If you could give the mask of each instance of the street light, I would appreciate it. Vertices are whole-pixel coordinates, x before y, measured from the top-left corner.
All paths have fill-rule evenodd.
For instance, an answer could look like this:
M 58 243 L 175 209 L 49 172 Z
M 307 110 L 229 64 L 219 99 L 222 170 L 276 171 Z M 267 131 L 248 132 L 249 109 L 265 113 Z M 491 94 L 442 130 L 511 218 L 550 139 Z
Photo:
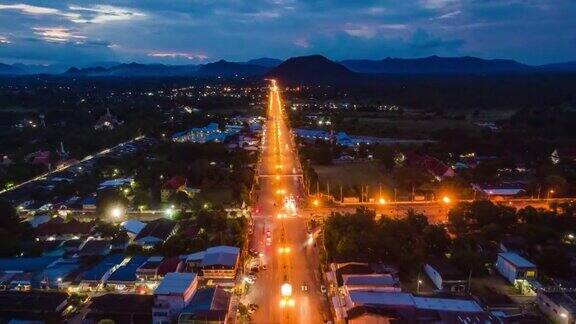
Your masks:
M 445 196 L 442 198 L 442 202 L 446 204 L 450 204 L 452 201 L 450 197 L 449 196 Z
M 315 206 L 319 206 L 319 201 L 320 200 L 316 199 L 314 200 L 313 201 L 313 205 Z
M 121 207 L 117 206 L 113 207 L 112 207 L 110 211 L 110 215 L 114 218 L 117 219 L 121 217 L 122 217 L 123 213 L 123 209 Z
M 386 202 L 386 200 L 382 197 L 380 198 L 379 198 L 378 202 L 380 205 L 384 205 Z

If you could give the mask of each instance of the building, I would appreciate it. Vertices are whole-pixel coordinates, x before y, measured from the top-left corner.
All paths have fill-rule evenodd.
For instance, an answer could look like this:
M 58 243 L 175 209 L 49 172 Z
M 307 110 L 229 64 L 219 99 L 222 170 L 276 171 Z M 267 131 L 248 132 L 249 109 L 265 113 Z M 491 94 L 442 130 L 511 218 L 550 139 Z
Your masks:
M 137 269 L 149 259 L 145 256 L 133 256 L 126 262 L 121 265 L 111 274 L 106 282 L 107 287 L 111 287 L 119 291 L 130 291 L 136 288 L 138 281 L 137 274 Z
M 158 324 L 170 324 L 177 318 L 181 310 L 189 304 L 193 296 L 196 292 L 198 284 L 198 280 L 196 274 L 190 273 L 168 273 L 154 292 L 153 323 Z
M 122 229 L 124 229 L 131 239 L 135 238 L 140 232 L 140 231 L 146 227 L 146 223 L 144 223 L 138 220 L 134 219 L 129 219 L 129 220 L 122 222 L 121 225 Z
M 483 310 L 477 302 L 471 299 L 426 297 L 418 296 L 407 293 L 395 292 L 386 292 L 364 291 L 352 291 L 346 296 L 343 314 L 344 318 L 336 320 L 344 320 L 352 324 L 371 324 L 395 322 L 404 323 L 418 323 L 422 322 L 441 323 L 501 323 L 498 319 Z
M 227 323 L 228 319 L 227 316 L 230 308 L 231 294 L 218 287 L 213 288 L 206 288 L 198 290 L 192 299 L 189 305 L 184 308 L 178 318 L 178 324 L 223 323 Z
M 150 295 L 126 294 L 108 294 L 92 297 L 88 312 L 82 323 L 95 324 L 102 320 L 107 319 L 111 320 L 115 323 L 131 324 L 152 323 L 152 310 L 154 302 L 154 296 Z
M 560 323 L 564 324 L 575 323 L 576 319 L 576 290 L 553 290 L 539 289 L 537 293 L 537 300 L 539 308 L 545 315 L 555 323 Z
M 508 281 L 513 284 L 524 293 L 533 293 L 534 288 L 537 284 L 536 280 L 537 274 L 537 269 L 536 265 L 517 254 L 513 252 L 498 253 L 496 264 L 496 267 L 499 273 Z
M 492 184 L 483 183 L 479 184 L 472 184 L 472 188 L 478 193 L 482 196 L 490 198 L 495 197 L 513 197 L 521 195 L 526 192 L 526 185 L 521 183 L 504 183 Z
M 49 221 L 39 226 L 35 231 L 37 238 L 41 240 L 63 240 L 76 239 L 89 234 L 95 226 L 95 222 L 82 222 L 74 219 L 63 223 L 60 218 L 54 218 Z
M 407 154 L 406 158 L 409 164 L 409 165 L 416 166 L 420 167 L 428 171 L 436 180 L 440 181 L 449 178 L 456 176 L 455 170 L 438 159 L 427 155 L 423 156 L 417 154 L 412 152 Z
M 225 130 L 220 130 L 218 123 L 210 123 L 204 127 L 196 128 L 192 128 L 188 130 L 176 133 L 172 136 L 172 140 L 176 142 L 190 142 L 195 143 L 218 142 L 223 142 L 230 136 L 236 135 L 240 130 L 236 128 L 232 127 L 226 127 Z
M 184 261 L 177 256 L 173 257 L 169 257 L 165 258 L 161 256 L 152 256 L 144 263 L 138 268 L 136 273 L 138 280 L 145 281 L 155 281 L 162 280 L 167 273 L 177 272 L 181 272 L 184 268 Z
M 211 279 L 233 279 L 235 278 L 239 261 L 240 249 L 236 247 L 226 246 L 215 246 L 207 249 L 202 260 L 201 266 L 204 278 Z
M 461 293 L 466 291 L 468 281 L 467 276 L 450 264 L 448 260 L 443 259 L 441 260 L 431 260 L 424 265 L 424 271 L 433 283 L 436 288 L 441 291 L 452 292 L 457 292 Z
M 117 270 L 124 262 L 125 258 L 123 255 L 115 254 L 106 257 L 97 264 L 90 269 L 84 272 L 81 276 L 81 281 L 79 286 L 80 290 L 95 290 L 104 286 L 102 285 L 107 281 L 111 274 Z
M 174 176 L 167 181 L 162 185 L 161 192 L 161 201 L 164 202 L 168 201 L 171 195 L 186 187 L 187 180 L 185 177 L 181 176 Z
M 34 291 L 30 292 L 2 291 L 0 294 L 0 317 L 4 323 L 31 322 L 42 322 L 54 323 L 63 322 L 63 314 L 68 304 L 68 294 L 59 292 L 48 292 Z
M 133 242 L 146 248 L 152 248 L 157 244 L 165 242 L 166 240 L 176 232 L 176 222 L 166 219 L 161 218 L 147 223 L 146 226 L 138 233 Z
M 388 292 L 401 292 L 400 282 L 398 278 L 390 274 L 346 274 L 342 275 L 343 281 L 343 287 L 346 292 L 356 290 L 387 291 Z
M 114 179 L 111 179 L 104 181 L 98 185 L 97 191 L 98 190 L 120 189 L 122 188 L 129 187 L 133 184 L 133 179 L 131 178 L 118 178 Z

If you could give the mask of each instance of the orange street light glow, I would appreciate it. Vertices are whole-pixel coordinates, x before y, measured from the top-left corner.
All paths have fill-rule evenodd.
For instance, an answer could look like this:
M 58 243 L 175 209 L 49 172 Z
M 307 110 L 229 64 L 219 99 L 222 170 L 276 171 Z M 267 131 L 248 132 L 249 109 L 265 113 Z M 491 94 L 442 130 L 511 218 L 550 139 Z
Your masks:
M 319 202 L 316 198 L 313 202 L 313 203 L 314 206 L 318 206 L 319 204 Z
M 442 199 L 442 202 L 446 204 L 452 203 L 450 202 L 452 201 L 450 197 L 446 196 L 445 195 Z
M 384 205 L 386 202 L 387 201 L 383 198 L 379 198 L 378 202 L 380 205 Z

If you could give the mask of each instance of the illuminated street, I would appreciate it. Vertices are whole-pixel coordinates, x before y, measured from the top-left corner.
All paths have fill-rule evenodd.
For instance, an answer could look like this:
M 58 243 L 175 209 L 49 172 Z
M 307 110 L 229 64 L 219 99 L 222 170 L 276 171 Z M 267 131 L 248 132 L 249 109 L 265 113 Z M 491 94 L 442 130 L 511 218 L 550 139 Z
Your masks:
M 301 170 L 289 129 L 286 123 L 279 91 L 273 80 L 270 94 L 268 112 L 268 119 L 266 123 L 259 174 L 260 178 L 260 189 L 255 210 L 253 234 L 250 241 L 251 249 L 261 253 L 261 259 L 267 270 L 260 270 L 255 283 L 251 288 L 247 298 L 250 303 L 256 303 L 260 309 L 253 314 L 253 323 L 321 323 L 329 318 L 326 297 L 320 290 L 320 282 L 321 276 L 315 244 L 307 238 L 306 218 L 296 212 L 298 203 L 303 197 L 302 181 L 300 179 Z

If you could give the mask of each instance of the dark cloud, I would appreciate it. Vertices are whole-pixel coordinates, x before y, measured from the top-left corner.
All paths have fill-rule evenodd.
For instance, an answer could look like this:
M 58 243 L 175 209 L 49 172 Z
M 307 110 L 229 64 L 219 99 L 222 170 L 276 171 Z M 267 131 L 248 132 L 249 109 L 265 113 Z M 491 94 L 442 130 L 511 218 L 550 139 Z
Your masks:
M 181 63 L 202 62 L 220 59 L 240 60 L 264 56 L 283 58 L 300 54 L 320 53 L 336 59 L 353 58 L 379 58 L 389 56 L 410 57 L 432 55 L 474 55 L 486 57 L 508 57 L 531 63 L 571 60 L 576 58 L 576 48 L 573 44 L 576 37 L 576 3 L 571 0 L 330 0 L 153 0 L 147 1 L 119 0 L 97 3 L 88 0 L 68 1 L 23 1 L 0 5 L 0 61 L 35 60 L 48 63 L 101 61 L 108 60 Z

